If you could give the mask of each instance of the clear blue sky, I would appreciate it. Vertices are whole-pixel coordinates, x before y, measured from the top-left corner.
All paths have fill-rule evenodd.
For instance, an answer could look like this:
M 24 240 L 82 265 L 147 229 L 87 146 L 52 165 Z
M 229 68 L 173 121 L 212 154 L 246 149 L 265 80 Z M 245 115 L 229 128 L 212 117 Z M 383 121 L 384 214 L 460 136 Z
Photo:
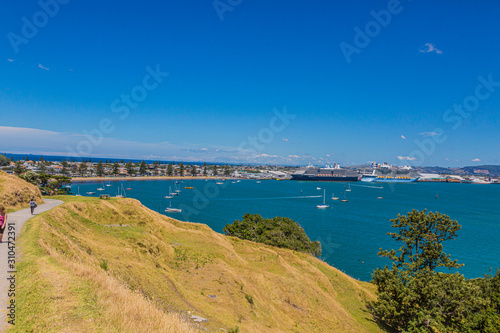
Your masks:
M 41 13 L 42 7 L 35 1 L 6 0 L 0 15 L 1 57 L 0 65 L 0 151 L 17 153 L 68 154 L 68 150 L 95 157 L 154 158 L 168 160 L 297 164 L 327 164 L 335 162 L 347 165 L 376 161 L 397 164 L 456 166 L 500 163 L 500 82 L 500 1 L 401 1 L 398 6 L 396 1 L 283 1 L 232 0 L 233 6 L 226 0 L 219 1 L 219 14 L 212 1 L 62 1 L 53 17 Z M 148 65 L 154 70 L 158 64 L 160 71 L 170 73 L 141 100 L 121 119 L 126 104 L 120 101 L 121 95 L 140 94 Z M 356 26 L 363 32 L 368 25 L 372 37 L 346 59 L 340 45 L 355 47 Z M 112 128 L 92 142 L 83 135 L 84 131 L 101 131 L 98 124 L 107 118 Z M 389 8 L 392 12 L 388 24 L 376 25 L 372 14 Z M 466 118 L 448 109 L 467 101 L 473 109 Z M 274 110 L 285 110 L 291 117 L 283 127 Z M 480 100 L 475 95 L 481 77 L 495 81 L 492 87 L 479 86 Z M 26 21 L 39 24 L 36 34 L 25 27 Z M 152 77 L 146 83 L 156 85 Z

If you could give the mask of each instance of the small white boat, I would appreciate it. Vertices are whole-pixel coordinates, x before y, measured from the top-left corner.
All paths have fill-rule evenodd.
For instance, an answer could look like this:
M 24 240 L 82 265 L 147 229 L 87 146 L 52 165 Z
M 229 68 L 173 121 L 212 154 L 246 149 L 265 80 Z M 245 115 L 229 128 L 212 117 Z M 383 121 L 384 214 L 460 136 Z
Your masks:
M 114 197 L 119 198 L 124 198 L 126 194 L 123 184 L 122 183 L 121 187 L 118 187 L 118 192 L 116 196 Z
M 95 194 L 95 192 L 86 192 L 86 194 L 91 195 Z
M 321 188 L 319 187 L 317 187 L 317 190 L 321 190 Z
M 165 199 L 172 199 L 173 197 L 170 185 L 169 187 L 169 192 L 168 192 L 169 194 L 164 196 Z
M 325 202 L 325 193 L 326 191 L 324 190 L 323 200 L 323 204 L 321 205 L 317 205 L 316 208 L 321 209 L 325 209 L 329 208 L 329 205 L 326 205 Z
M 382 197 L 377 197 L 377 199 L 382 200 L 384 198 Z
M 81 196 L 80 192 L 80 188 L 78 185 L 78 193 L 74 195 L 77 196 Z
M 260 184 L 262 182 L 260 181 L 255 182 Z
M 348 188 L 344 191 L 349 192 L 351 191 L 350 184 L 348 184 Z
M 216 182 L 217 185 L 222 185 L 225 183 L 221 182 Z
M 334 200 L 339 200 L 339 198 L 334 196 L 334 193 L 332 193 L 332 195 L 331 199 Z
M 344 199 L 341 200 L 341 202 L 348 202 L 347 198 L 346 197 L 346 192 L 345 195 Z
M 170 202 L 170 206 L 165 209 L 165 212 L 180 212 L 178 213 L 182 212 L 182 209 L 177 208 L 173 208 L 172 209 L 171 204 Z

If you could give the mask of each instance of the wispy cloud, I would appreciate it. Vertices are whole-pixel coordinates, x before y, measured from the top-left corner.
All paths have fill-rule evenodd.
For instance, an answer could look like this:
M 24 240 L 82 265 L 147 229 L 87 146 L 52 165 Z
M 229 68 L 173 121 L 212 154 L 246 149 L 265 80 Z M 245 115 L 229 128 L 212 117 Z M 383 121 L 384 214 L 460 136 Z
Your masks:
M 14 60 L 9 58 L 8 57 L 7 61 L 12 62 L 14 62 Z
M 402 156 L 397 156 L 398 159 L 401 160 L 413 161 L 416 160 L 416 157 Z
M 425 132 L 421 133 L 418 133 L 421 135 L 425 137 L 430 137 L 440 135 L 440 133 L 434 132 Z
M 401 135 L 401 138 L 405 140 L 406 140 L 406 137 L 403 135 Z
M 475 162 L 479 162 L 482 161 L 478 158 L 475 158 L 471 161 Z
M 438 49 L 434 46 L 435 45 L 431 43 L 427 43 L 418 50 L 422 53 L 429 53 L 434 52 L 438 54 L 442 54 L 442 51 Z
M 45 70 L 49 71 L 50 69 L 48 67 L 44 67 L 43 65 L 39 63 L 38 67 Z
M 11 153 L 53 155 L 72 157 L 79 157 L 75 151 L 69 152 L 67 147 L 77 150 L 83 147 L 86 152 L 81 154 L 86 157 L 101 158 L 140 159 L 150 159 L 154 155 L 154 159 L 179 160 L 190 162 L 204 161 L 216 163 L 221 162 L 261 163 L 265 164 L 310 163 L 312 156 L 287 155 L 283 156 L 271 153 L 258 153 L 253 150 L 243 150 L 237 147 L 227 146 L 214 146 L 198 145 L 187 143 L 153 142 L 142 142 L 103 137 L 99 144 L 93 145 L 88 142 L 89 138 L 81 133 L 67 132 L 59 132 L 30 128 L 0 126 L 0 151 L 7 151 Z M 88 146 L 92 147 L 90 153 L 86 153 Z
M 288 139 L 283 137 L 282 140 L 282 141 L 286 142 L 290 141 Z

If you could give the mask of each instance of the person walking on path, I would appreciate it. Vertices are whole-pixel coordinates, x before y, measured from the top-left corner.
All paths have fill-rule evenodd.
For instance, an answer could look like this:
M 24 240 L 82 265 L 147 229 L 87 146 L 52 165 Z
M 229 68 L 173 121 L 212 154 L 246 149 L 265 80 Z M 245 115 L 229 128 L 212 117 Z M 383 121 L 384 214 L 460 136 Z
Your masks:
M 3 236 L 7 220 L 7 215 L 5 212 L 5 208 L 2 206 L 0 206 L 0 243 L 2 243 Z
M 37 206 L 36 201 L 35 203 L 34 199 L 33 197 L 29 203 L 29 205 L 31 209 L 31 215 L 35 214 L 34 213 L 34 211 Z

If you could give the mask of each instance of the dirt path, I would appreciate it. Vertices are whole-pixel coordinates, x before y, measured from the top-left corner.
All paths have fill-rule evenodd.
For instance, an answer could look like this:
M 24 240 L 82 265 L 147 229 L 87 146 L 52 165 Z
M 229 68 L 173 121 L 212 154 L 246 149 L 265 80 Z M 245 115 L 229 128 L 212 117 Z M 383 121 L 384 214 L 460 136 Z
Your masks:
M 10 304 L 9 291 L 11 287 L 11 281 L 15 281 L 14 279 L 10 281 L 8 279 L 13 276 L 15 277 L 15 266 L 11 267 L 8 259 L 12 259 L 12 254 L 15 256 L 15 261 L 19 261 L 19 250 L 17 242 L 20 232 L 25 222 L 32 217 L 29 208 L 8 214 L 7 225 L 4 232 L 3 241 L 0 245 L 0 332 L 4 332 L 11 325 L 6 321 L 8 320 L 7 315 L 11 310 L 6 308 Z M 36 215 L 49 210 L 63 203 L 61 200 L 45 199 L 44 198 L 45 204 L 39 205 L 35 210 L 35 215 Z M 15 237 L 9 236 L 9 226 L 11 227 L 11 231 L 15 232 Z

